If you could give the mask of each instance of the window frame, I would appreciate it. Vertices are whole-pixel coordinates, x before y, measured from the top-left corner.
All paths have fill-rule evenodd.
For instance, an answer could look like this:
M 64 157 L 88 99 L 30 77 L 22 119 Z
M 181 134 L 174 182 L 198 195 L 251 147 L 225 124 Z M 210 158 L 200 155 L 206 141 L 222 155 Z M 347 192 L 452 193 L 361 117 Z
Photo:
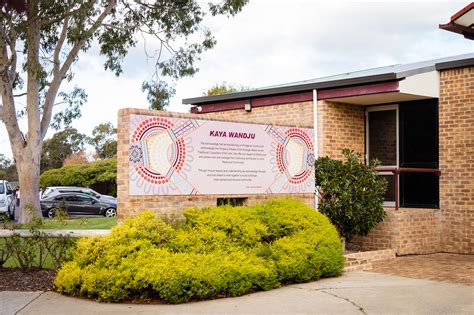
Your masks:
M 399 167 L 400 159 L 400 146 L 399 113 L 399 104 L 382 105 L 366 106 L 365 111 L 365 159 L 367 164 L 370 160 L 369 139 L 370 135 L 369 122 L 369 116 L 370 112 L 374 112 L 387 111 L 395 110 L 396 114 L 396 165 L 383 165 L 381 166 L 394 167 Z M 383 204 L 384 207 L 395 207 L 395 201 L 384 201 Z M 391 172 L 378 172 L 379 175 L 385 175 L 398 176 Z M 398 199 L 398 204 L 400 200 L 400 193 Z

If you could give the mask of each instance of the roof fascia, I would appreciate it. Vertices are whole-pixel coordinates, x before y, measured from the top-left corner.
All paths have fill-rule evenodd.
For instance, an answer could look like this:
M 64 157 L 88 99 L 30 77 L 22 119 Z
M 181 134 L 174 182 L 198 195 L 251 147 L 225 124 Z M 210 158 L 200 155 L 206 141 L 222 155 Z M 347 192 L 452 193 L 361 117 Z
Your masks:
M 474 66 L 474 58 L 470 58 L 468 59 L 456 60 L 447 62 L 437 63 L 435 66 L 436 70 L 445 70 L 459 68 L 465 67 Z
M 242 99 L 246 99 L 254 97 L 266 96 L 299 92 L 317 89 L 322 89 L 346 86 L 379 82 L 402 79 L 397 74 L 392 72 L 392 73 L 381 74 L 377 75 L 330 81 L 310 83 L 288 86 L 264 89 L 252 91 L 247 91 L 229 94 L 225 94 L 213 96 L 208 96 L 183 99 L 182 104 L 199 105 L 223 101 L 228 101 Z
M 398 72 L 397 75 L 397 79 L 407 78 L 407 77 L 415 75 L 432 71 L 435 71 L 436 69 L 435 65 L 430 65 L 428 66 L 422 67 L 410 70 Z

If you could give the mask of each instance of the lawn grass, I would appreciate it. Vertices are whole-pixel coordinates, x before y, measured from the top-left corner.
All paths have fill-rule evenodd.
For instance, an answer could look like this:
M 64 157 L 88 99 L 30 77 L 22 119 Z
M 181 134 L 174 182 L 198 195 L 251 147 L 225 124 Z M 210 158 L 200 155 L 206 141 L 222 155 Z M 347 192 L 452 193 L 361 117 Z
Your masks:
M 44 219 L 41 227 L 38 228 L 42 229 L 87 229 L 110 229 L 117 224 L 117 217 L 109 218 L 101 217 L 99 218 L 70 218 L 61 220 L 55 219 Z M 29 229 L 33 226 L 30 224 L 24 224 L 20 225 L 16 225 L 16 229 Z
M 19 268 L 21 267 L 14 255 L 11 255 L 7 260 L 1 267 L 6 268 Z M 44 256 L 44 260 L 42 268 L 50 269 L 54 269 L 55 267 L 52 259 L 49 253 L 45 250 L 43 254 Z M 35 256 L 34 263 L 32 267 L 33 268 L 37 268 L 38 266 L 38 257 L 40 252 L 39 248 L 35 247 Z M 5 243 L 6 242 L 5 238 L 0 238 L 0 251 L 4 249 Z
M 45 229 L 110 229 L 117 224 L 117 218 L 108 218 L 100 217 L 98 218 L 69 218 L 61 220 L 55 219 L 44 219 L 42 224 L 39 228 L 36 224 L 34 228 Z M 20 267 L 17 260 L 13 257 L 10 257 L 2 266 L 7 268 Z M 43 268 L 54 268 L 53 262 L 49 254 L 50 253 L 45 253 L 46 257 L 44 263 Z M 31 228 L 32 224 L 14 225 L 15 230 L 27 230 Z M 4 250 L 5 243 L 5 239 L 0 237 L 0 251 Z M 38 257 L 40 252 L 38 248 L 35 247 L 36 257 Z M 13 228 L 8 223 L 4 228 Z M 37 263 L 37 258 L 35 260 Z

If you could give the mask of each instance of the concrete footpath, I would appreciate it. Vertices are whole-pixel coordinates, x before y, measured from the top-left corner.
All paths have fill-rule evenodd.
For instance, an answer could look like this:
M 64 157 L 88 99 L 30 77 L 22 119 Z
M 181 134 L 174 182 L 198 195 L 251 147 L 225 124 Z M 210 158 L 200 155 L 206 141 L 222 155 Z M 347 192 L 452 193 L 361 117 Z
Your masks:
M 51 292 L 0 292 L 0 314 L 115 314 L 242 314 L 401 314 L 474 314 L 474 287 L 471 286 L 407 278 L 396 276 L 366 272 L 349 272 L 338 278 L 331 278 L 309 283 L 292 285 L 266 292 L 260 292 L 239 297 L 176 305 L 147 305 L 102 303 L 81 299 L 67 297 Z

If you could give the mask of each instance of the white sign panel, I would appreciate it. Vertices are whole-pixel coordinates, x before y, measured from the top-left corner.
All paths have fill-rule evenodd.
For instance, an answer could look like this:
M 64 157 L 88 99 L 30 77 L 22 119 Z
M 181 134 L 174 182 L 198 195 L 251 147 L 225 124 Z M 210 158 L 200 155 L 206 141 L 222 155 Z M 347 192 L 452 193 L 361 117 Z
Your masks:
M 314 193 L 314 160 L 313 129 L 225 122 L 167 117 L 132 115 L 130 119 L 130 144 L 129 195 L 145 195 L 250 194 L 306 193 Z

